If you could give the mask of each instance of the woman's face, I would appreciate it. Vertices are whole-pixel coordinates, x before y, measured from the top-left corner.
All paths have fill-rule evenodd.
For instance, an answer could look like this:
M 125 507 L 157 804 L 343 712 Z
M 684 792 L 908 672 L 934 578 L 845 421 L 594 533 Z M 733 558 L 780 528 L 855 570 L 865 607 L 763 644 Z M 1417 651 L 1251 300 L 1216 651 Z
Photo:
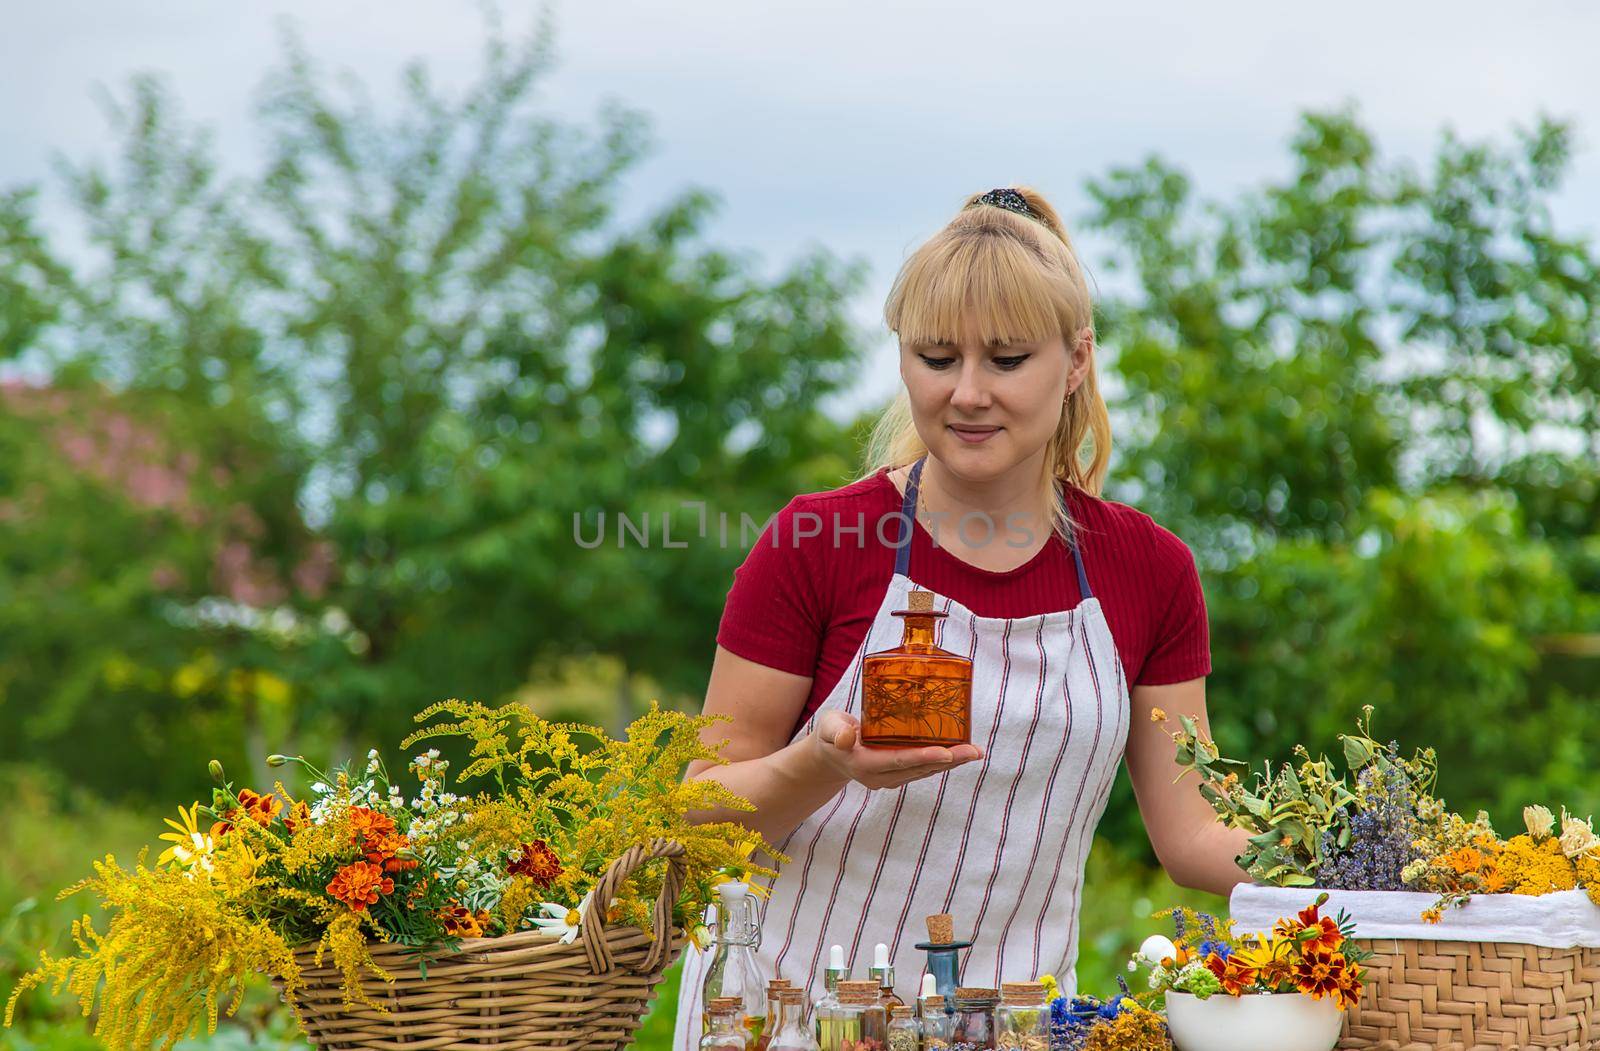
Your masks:
M 1092 360 L 1092 329 L 1083 329 L 1071 354 L 1061 334 L 1043 342 L 984 347 L 968 319 L 963 319 L 963 335 L 957 345 L 901 343 L 901 373 L 907 389 L 915 426 L 933 457 L 956 476 L 972 483 L 995 479 L 1041 453 L 1059 425 L 1068 393 L 1082 383 Z

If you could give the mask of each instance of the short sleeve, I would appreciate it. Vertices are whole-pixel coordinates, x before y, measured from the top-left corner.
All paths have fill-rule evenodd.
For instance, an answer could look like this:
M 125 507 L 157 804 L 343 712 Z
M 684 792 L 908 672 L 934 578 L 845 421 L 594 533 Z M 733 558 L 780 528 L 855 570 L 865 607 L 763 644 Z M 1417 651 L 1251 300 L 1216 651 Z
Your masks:
M 743 658 L 793 674 L 811 677 L 816 674 L 826 621 L 824 607 L 819 594 L 819 580 L 810 563 L 810 548 L 805 542 L 805 530 L 796 528 L 796 516 L 807 514 L 797 496 L 770 521 L 734 575 L 716 637 L 717 644 Z
M 1156 622 L 1149 652 L 1135 685 L 1161 685 L 1187 681 L 1209 675 L 1211 671 L 1208 619 L 1199 575 L 1192 551 L 1175 537 L 1171 537 L 1178 562 L 1164 612 Z M 1159 597 L 1155 605 L 1160 608 Z

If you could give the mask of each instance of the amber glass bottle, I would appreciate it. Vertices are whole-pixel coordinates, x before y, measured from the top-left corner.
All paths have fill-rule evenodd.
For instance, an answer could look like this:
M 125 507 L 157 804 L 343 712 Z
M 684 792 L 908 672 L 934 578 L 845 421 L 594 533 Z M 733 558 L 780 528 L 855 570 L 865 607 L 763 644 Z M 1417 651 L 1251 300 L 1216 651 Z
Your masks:
M 947 614 L 932 609 L 933 593 L 914 589 L 908 596 L 908 609 L 892 613 L 903 618 L 903 639 L 899 647 L 866 655 L 863 660 L 862 743 L 882 747 L 950 746 L 970 742 L 972 661 L 934 646 L 934 625 Z

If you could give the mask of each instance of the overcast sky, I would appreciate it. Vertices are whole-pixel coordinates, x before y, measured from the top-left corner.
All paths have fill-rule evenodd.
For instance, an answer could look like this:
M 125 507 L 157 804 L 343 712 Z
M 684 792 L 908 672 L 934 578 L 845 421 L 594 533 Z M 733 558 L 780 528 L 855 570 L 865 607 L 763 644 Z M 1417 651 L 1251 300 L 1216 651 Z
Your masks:
M 876 336 L 860 400 L 889 392 L 895 381 L 895 355 L 878 319 L 889 281 L 906 252 L 941 223 L 968 192 L 1025 181 L 1050 194 L 1069 219 L 1082 214 L 1084 178 L 1158 152 L 1190 171 L 1206 195 L 1235 194 L 1285 170 L 1288 140 L 1300 110 L 1353 102 L 1386 153 L 1425 158 L 1447 124 L 1467 137 L 1504 137 L 1542 112 L 1576 121 L 1579 156 L 1557 212 L 1566 229 L 1600 236 L 1600 5 L 1576 0 L 1528 4 L 1353 2 L 1337 5 L 1047 2 L 1022 0 L 997 5 L 939 2 L 688 0 L 680 3 L 568 0 L 555 4 L 559 66 L 544 88 L 550 104 L 581 120 L 609 95 L 648 113 L 658 147 L 629 179 L 624 215 L 639 215 L 686 185 L 712 188 L 724 202 L 709 232 L 723 246 L 756 252 L 774 269 L 814 243 L 870 263 L 872 278 L 855 311 Z M 439 0 L 292 0 L 227 5 L 211 0 L 55 0 L 10 5 L 0 37 L 0 185 L 43 179 L 55 151 L 79 158 L 101 146 L 106 130 L 91 93 L 96 84 L 120 90 L 133 71 L 167 73 L 189 116 L 213 125 L 228 159 L 245 164 L 251 156 L 251 108 L 262 73 L 278 60 L 278 19 L 288 15 L 321 63 L 354 71 L 377 97 L 397 94 L 395 71 L 405 59 L 422 55 L 445 85 L 472 76 L 484 26 L 477 4 Z M 533 5 L 510 3 L 501 8 L 510 27 L 529 26 Z

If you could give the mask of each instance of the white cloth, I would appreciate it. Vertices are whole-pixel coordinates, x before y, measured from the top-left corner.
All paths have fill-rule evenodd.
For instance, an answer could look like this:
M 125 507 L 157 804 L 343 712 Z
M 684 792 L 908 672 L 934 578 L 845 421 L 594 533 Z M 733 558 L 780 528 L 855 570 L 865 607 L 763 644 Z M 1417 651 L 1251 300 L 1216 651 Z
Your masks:
M 1440 924 L 1426 924 L 1420 917 L 1439 897 L 1429 893 L 1328 890 L 1329 898 L 1321 914 L 1334 917 L 1341 908 L 1355 920 L 1357 938 L 1410 939 L 1429 941 L 1471 941 L 1529 944 L 1551 948 L 1600 947 L 1600 910 L 1581 889 L 1536 896 L 1503 894 L 1471 896 L 1465 906 L 1444 910 Z M 1230 897 L 1230 910 L 1237 934 L 1268 932 L 1278 918 L 1289 918 L 1312 903 L 1322 891 L 1316 888 L 1284 888 L 1237 884 Z
M 910 1002 L 924 968 L 925 916 L 952 913 L 956 936 L 976 943 L 966 953 L 962 984 L 991 986 L 1053 972 L 1066 992 L 1074 992 L 1083 866 L 1126 744 L 1130 701 L 1119 656 L 1099 601 L 1089 596 L 1072 609 L 1024 618 L 984 618 L 941 596 L 934 605 L 949 615 L 939 622 L 937 646 L 973 658 L 972 737 L 986 753 L 983 760 L 895 789 L 871 791 L 853 782 L 778 846 L 790 858 L 762 911 L 763 939 L 757 955 L 766 977 L 783 976 L 821 997 L 827 946 L 841 943 L 856 978 L 865 978 L 874 942 L 888 942 L 901 997 Z M 900 645 L 907 594 L 915 585 L 896 571 L 862 646 L 819 710 L 840 709 L 859 714 L 861 657 Z M 674 1044 L 675 1051 L 694 1051 L 701 1035 L 701 986 L 711 954 L 686 949 Z M 815 716 L 794 737 L 810 733 Z

